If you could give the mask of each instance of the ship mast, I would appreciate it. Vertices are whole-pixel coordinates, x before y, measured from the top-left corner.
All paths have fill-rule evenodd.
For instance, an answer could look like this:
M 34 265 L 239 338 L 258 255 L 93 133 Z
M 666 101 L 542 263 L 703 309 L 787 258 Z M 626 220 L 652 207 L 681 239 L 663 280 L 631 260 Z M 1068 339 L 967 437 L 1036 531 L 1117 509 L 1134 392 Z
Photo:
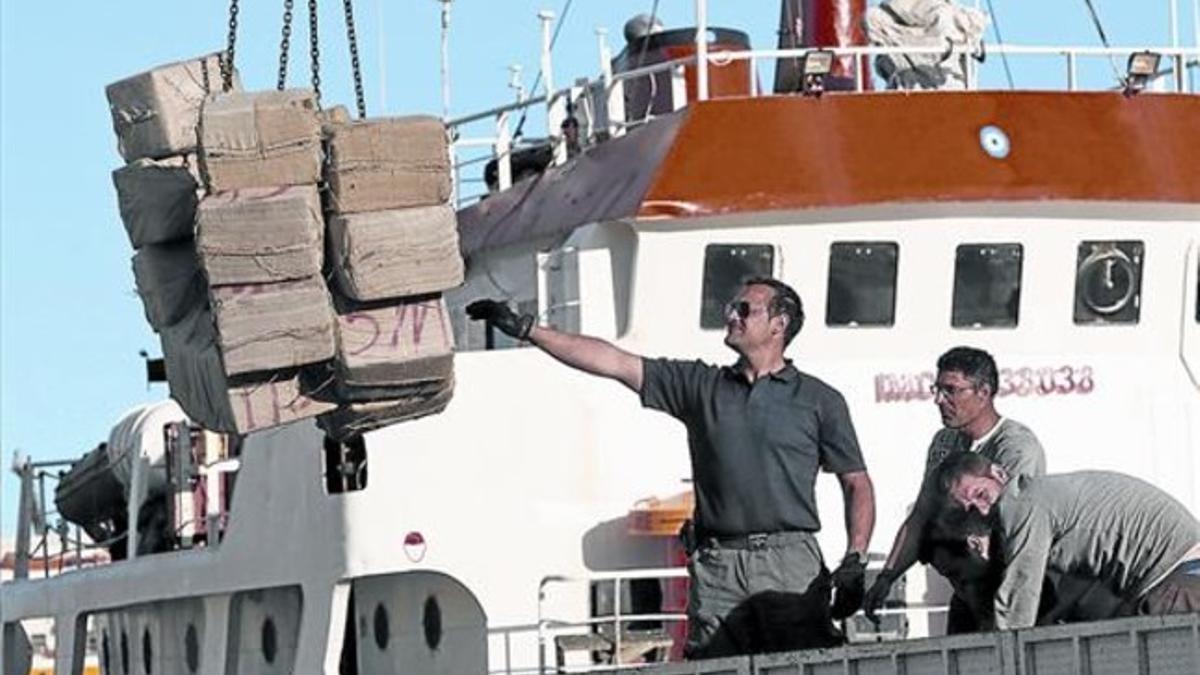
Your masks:
M 866 0 L 781 0 L 778 49 L 793 49 L 811 47 L 835 48 L 866 45 L 866 39 L 863 22 L 866 11 Z M 855 90 L 858 77 L 857 69 L 864 67 L 865 59 L 857 60 L 847 57 L 837 59 L 825 85 L 826 89 Z M 780 58 L 776 65 L 775 93 L 792 93 L 800 88 L 800 66 L 798 58 Z M 870 78 L 863 77 L 864 88 L 870 88 Z

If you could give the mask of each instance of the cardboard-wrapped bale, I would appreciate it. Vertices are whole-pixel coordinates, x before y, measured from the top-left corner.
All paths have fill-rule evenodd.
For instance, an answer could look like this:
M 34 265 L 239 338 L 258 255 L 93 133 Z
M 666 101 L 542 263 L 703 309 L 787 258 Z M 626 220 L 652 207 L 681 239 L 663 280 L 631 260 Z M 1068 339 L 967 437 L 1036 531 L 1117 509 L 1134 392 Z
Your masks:
M 331 263 L 342 293 L 360 302 L 441 292 L 462 284 L 464 270 L 460 253 L 455 213 L 448 205 L 336 215 L 329 220 Z
M 120 214 L 133 247 L 138 248 L 146 245 L 159 244 L 191 238 L 201 186 L 196 154 L 156 160 L 138 159 L 114 171 L 112 175 L 117 194 Z
M 235 375 L 243 373 L 289 368 L 325 360 L 334 356 L 334 316 L 328 292 L 320 276 L 307 279 L 269 284 L 211 287 L 210 299 L 216 321 L 226 375 Z
M 198 307 L 180 322 L 164 330 L 161 335 L 168 381 L 172 396 L 193 420 L 210 430 L 234 433 L 246 433 L 321 414 L 335 409 L 335 404 L 314 399 L 302 386 L 298 370 L 251 374 L 232 379 L 226 377 L 212 315 L 206 307 Z
M 120 153 L 127 162 L 142 158 L 160 158 L 194 151 L 197 144 L 196 130 L 201 105 L 207 95 L 221 90 L 220 52 L 205 56 L 164 65 L 108 85 L 106 92 Z M 235 91 L 241 89 L 235 73 L 233 87 Z
M 219 285 L 277 282 L 319 275 L 322 266 L 324 228 L 319 195 L 315 185 L 269 188 L 247 188 L 208 195 L 200 204 L 197 216 L 197 248 L 210 284 Z
M 339 213 L 351 213 L 443 204 L 449 199 L 451 186 L 447 136 L 441 120 L 430 115 L 360 121 L 327 125 L 329 161 L 328 180 L 330 188 L 332 209 Z
M 334 411 L 322 414 L 318 419 L 318 424 L 335 440 L 345 440 L 385 426 L 438 413 L 446 408 L 453 396 L 454 379 L 446 379 L 424 387 L 408 388 L 394 398 L 359 402 L 344 402 Z
M 352 302 L 335 294 L 337 352 L 333 362 L 339 387 L 380 387 L 405 385 L 450 378 L 453 372 L 453 334 L 444 300 L 439 296 L 406 299 L 397 303 L 365 305 Z
M 178 322 L 198 306 L 206 304 L 206 287 L 198 262 L 193 241 L 184 241 L 162 245 L 146 245 L 136 252 L 132 259 L 132 264 L 137 290 L 143 302 L 147 321 L 157 333 Z
M 316 184 L 320 178 L 322 157 L 321 142 L 321 126 L 313 93 L 304 89 L 264 92 L 223 94 L 210 99 L 204 106 L 200 121 L 201 161 L 208 188 L 214 192 L 250 187 Z

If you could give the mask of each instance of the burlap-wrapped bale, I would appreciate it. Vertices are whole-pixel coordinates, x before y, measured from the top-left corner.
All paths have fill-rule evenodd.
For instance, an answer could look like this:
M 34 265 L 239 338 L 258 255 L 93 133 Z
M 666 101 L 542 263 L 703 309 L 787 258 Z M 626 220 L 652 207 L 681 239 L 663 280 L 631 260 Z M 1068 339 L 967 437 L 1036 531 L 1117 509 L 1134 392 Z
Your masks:
M 357 402 L 344 402 L 333 411 L 320 415 L 317 423 L 335 440 L 345 440 L 382 427 L 438 413 L 446 408 L 453 396 L 453 378 L 420 387 L 405 388 L 396 398 Z
M 159 158 L 193 152 L 197 146 L 196 129 L 202 102 L 208 94 L 220 91 L 222 84 L 220 72 L 220 52 L 206 56 L 164 65 L 108 85 L 106 92 L 120 153 L 127 162 L 142 158 Z M 235 72 L 234 91 L 241 90 Z
M 146 318 L 154 330 L 158 332 L 178 322 L 191 311 L 206 303 L 206 287 L 198 262 L 193 241 L 185 241 L 169 244 L 143 246 L 131 259 L 137 290 L 143 302 Z
M 321 125 L 312 91 L 296 90 L 224 94 L 211 98 L 203 107 L 199 127 L 202 169 L 210 191 L 217 192 L 241 188 L 315 184 L 320 178 L 322 157 L 321 142 Z
M 450 378 L 453 372 L 453 334 L 444 300 L 439 296 L 407 299 L 382 305 L 356 303 L 334 293 L 336 321 L 337 352 L 333 362 L 339 387 L 367 387 L 398 386 Z
M 138 248 L 146 245 L 159 244 L 191 238 L 201 189 L 197 159 L 195 154 L 155 160 L 138 159 L 112 173 L 120 214 L 133 247 Z
M 314 399 L 302 385 L 297 369 L 267 373 L 255 373 L 232 379 L 226 377 L 213 318 L 207 307 L 198 307 L 180 322 L 164 330 L 161 336 L 168 381 L 172 396 L 195 422 L 210 430 L 242 434 L 325 413 L 335 408 L 335 404 Z
M 247 188 L 209 195 L 200 204 L 197 216 L 197 248 L 210 285 L 220 285 L 277 282 L 314 276 L 320 273 L 323 259 L 324 222 L 317 187 L 309 185 L 271 188 Z
M 210 300 L 216 322 L 226 374 L 233 375 L 250 372 L 290 368 L 331 358 L 334 354 L 334 316 L 328 292 L 321 278 L 313 278 L 269 284 L 211 287 Z
M 459 285 L 463 279 L 463 263 L 460 255 L 455 213 L 448 205 L 337 215 L 329 219 L 329 230 L 331 263 L 342 293 L 354 300 L 362 302 L 441 292 Z
M 451 187 L 450 166 L 446 131 L 440 119 L 428 116 L 378 119 L 327 125 L 329 162 L 328 175 L 332 209 L 341 214 L 443 204 L 449 199 Z

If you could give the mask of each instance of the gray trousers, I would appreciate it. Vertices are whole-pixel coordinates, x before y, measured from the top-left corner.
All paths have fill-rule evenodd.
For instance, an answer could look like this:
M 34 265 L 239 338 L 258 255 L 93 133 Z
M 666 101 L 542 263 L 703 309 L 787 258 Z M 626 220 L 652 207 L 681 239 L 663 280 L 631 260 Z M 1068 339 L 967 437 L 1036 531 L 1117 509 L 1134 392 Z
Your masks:
M 700 541 L 697 549 L 689 558 L 690 585 L 688 609 L 688 638 L 685 655 L 692 659 L 833 646 L 845 642 L 830 618 L 831 578 L 823 563 L 817 542 L 811 533 L 790 532 L 744 537 L 742 541 L 710 539 Z
M 1172 570 L 1162 581 L 1157 584 L 1141 599 L 1136 608 L 1136 613 L 1142 615 L 1159 615 L 1196 612 L 1200 611 L 1200 559 L 1183 562 Z

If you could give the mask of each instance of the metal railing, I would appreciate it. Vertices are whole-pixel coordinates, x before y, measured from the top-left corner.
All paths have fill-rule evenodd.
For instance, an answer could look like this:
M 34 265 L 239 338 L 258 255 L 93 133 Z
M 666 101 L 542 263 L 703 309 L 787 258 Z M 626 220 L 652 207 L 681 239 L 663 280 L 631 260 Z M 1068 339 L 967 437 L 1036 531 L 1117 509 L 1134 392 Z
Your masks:
M 601 48 L 601 74 L 593 79 L 578 79 L 573 85 L 528 98 L 522 93 L 517 101 L 446 121 L 451 134 L 455 203 L 461 208 L 485 196 L 489 188 L 502 192 L 514 182 L 512 156 L 524 147 L 549 146 L 553 166 L 565 163 L 569 156 L 559 122 L 573 116 L 579 123 L 579 139 L 584 148 L 624 134 L 628 130 L 654 119 L 652 106 L 660 81 L 669 83 L 670 112 L 687 106 L 686 69 L 699 63 L 698 55 L 680 58 L 617 73 L 611 72 L 606 48 Z M 1061 85 L 1049 88 L 1066 91 L 1123 89 L 1124 63 L 1132 53 L 1148 50 L 1161 55 L 1168 67 L 1160 68 L 1147 87 L 1155 92 L 1200 93 L 1200 47 L 1070 47 L 1002 45 L 986 47 L 986 57 L 1053 60 L 1059 63 L 1051 70 L 1061 73 Z M 895 88 L 862 65 L 880 56 L 935 56 L 943 63 L 956 62 L 965 73 L 965 91 L 977 91 L 1009 88 L 981 85 L 981 55 L 967 48 L 863 46 L 829 49 L 841 60 L 851 62 L 855 85 L 854 94 L 877 88 L 885 90 Z M 759 86 L 761 63 L 803 58 L 810 49 L 770 49 L 762 50 L 709 52 L 706 59 L 710 67 L 748 60 L 749 79 L 745 90 L 751 98 L 766 95 Z M 645 78 L 651 91 L 647 108 L 632 115 L 625 109 L 629 85 Z M 497 161 L 494 184 L 480 191 L 465 190 L 463 186 L 484 184 L 483 176 L 464 176 L 464 170 L 493 161 Z M 1096 84 L 1084 87 L 1080 64 L 1100 61 L 1105 73 L 1088 79 Z M 545 135 L 534 140 L 524 139 L 524 124 L 532 118 L 544 123 Z M 1036 70 L 1031 80 L 1043 85 L 1029 88 L 1042 89 L 1049 70 Z M 518 132 L 510 128 L 514 115 L 519 115 Z M 923 90 L 909 89 L 904 92 L 919 95 Z M 548 59 L 543 59 L 543 69 L 550 67 Z
M 632 622 L 651 621 L 666 623 L 687 621 L 687 614 L 667 612 L 636 613 L 624 611 L 622 605 L 623 585 L 636 580 L 654 580 L 659 582 L 689 577 L 685 567 L 667 567 L 576 575 L 549 575 L 542 578 L 538 590 L 538 618 L 535 626 L 538 652 L 538 673 L 581 673 L 602 672 L 619 668 L 636 668 L 657 665 L 653 663 L 626 662 L 622 658 L 622 646 L 628 635 L 621 627 Z M 566 618 L 548 615 L 547 607 L 551 587 L 567 585 L 594 585 L 609 584 L 612 601 L 612 613 L 582 618 Z M 612 640 L 612 662 L 573 666 L 556 662 L 549 657 L 557 653 L 555 638 L 582 629 L 590 633 L 599 630 Z M 944 603 L 904 602 L 903 606 L 888 605 L 878 611 L 881 616 L 945 615 L 949 607 Z M 492 672 L 516 675 L 531 672 L 529 668 L 515 668 L 508 662 L 506 668 Z M 527 633 L 531 626 L 524 626 L 489 630 L 492 637 L 510 632 L 514 628 Z M 875 642 L 879 637 L 859 637 L 858 642 Z M 862 615 L 861 611 L 844 621 L 849 622 Z M 881 565 L 882 559 L 874 562 Z
M 105 559 L 108 552 L 87 538 L 79 526 L 69 523 L 47 504 L 47 483 L 57 482 L 61 475 L 60 470 L 72 466 L 72 461 L 52 461 L 34 462 L 28 457 L 15 456 L 12 470 L 19 477 L 17 525 L 13 567 L 13 579 L 29 579 L 32 561 L 40 559 L 44 577 L 49 578 L 52 570 L 57 574 L 72 568 L 78 569 L 90 564 L 100 564 L 102 560 L 85 558 L 85 552 L 104 551 Z M 58 550 L 52 553 L 53 535 L 58 539 Z
M 652 580 L 661 581 L 688 577 L 687 570 L 681 567 L 640 569 L 607 573 L 599 573 L 575 576 L 561 575 L 550 575 L 543 577 L 539 584 L 537 635 L 540 672 L 565 672 L 564 664 L 555 664 L 555 670 L 548 671 L 547 651 L 556 635 L 568 630 L 587 629 L 589 633 L 596 627 L 611 626 L 612 658 L 610 664 L 597 664 L 576 668 L 569 672 L 598 672 L 624 667 L 642 665 L 624 662 L 622 649 L 628 637 L 624 627 L 632 621 L 679 622 L 686 620 L 686 614 L 676 613 L 627 613 L 622 610 L 623 584 L 637 580 Z M 580 619 L 566 619 L 547 616 L 546 607 L 549 587 L 564 584 L 611 584 L 612 613 Z

